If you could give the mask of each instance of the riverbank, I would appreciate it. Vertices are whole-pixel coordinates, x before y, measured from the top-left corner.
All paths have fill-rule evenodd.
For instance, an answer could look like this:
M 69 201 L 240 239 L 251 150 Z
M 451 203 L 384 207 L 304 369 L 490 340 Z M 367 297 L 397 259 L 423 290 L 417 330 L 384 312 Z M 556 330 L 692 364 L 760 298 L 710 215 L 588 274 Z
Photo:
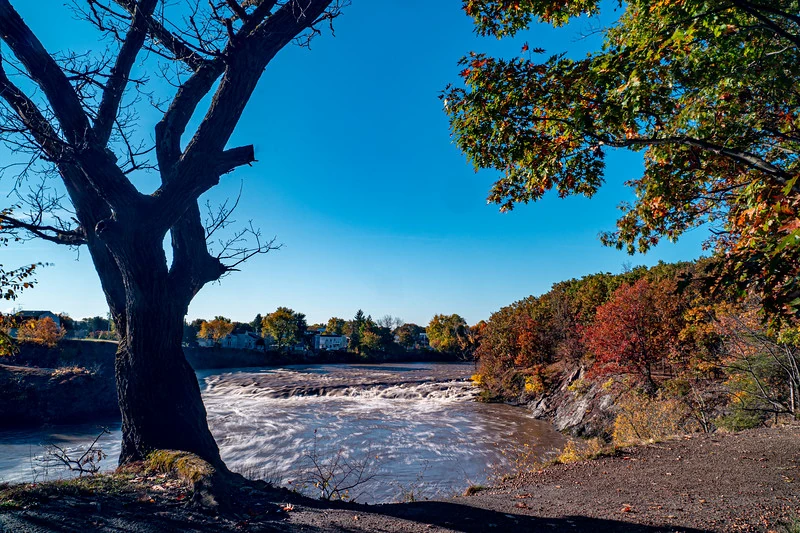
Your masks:
M 0 530 L 26 532 L 82 531 L 311 531 L 527 531 L 664 532 L 796 531 L 800 520 L 800 497 L 795 489 L 800 480 L 800 427 L 756 429 L 736 434 L 695 435 L 621 450 L 614 456 L 535 470 L 470 496 L 442 500 L 370 506 L 312 500 L 284 490 L 268 489 L 252 483 L 238 490 L 239 511 L 215 515 L 186 506 L 192 495 L 181 479 L 163 474 L 110 476 L 88 480 L 13 487 L 0 491 Z
M 429 350 L 404 350 L 393 353 L 378 353 L 361 355 L 344 351 L 330 351 L 298 353 L 220 348 L 202 348 L 194 346 L 182 348 L 187 360 L 195 370 L 295 365 L 302 364 L 366 364 L 424 362 L 463 362 L 451 354 L 444 354 Z M 113 341 L 68 339 L 62 341 L 54 348 L 31 344 L 20 344 L 18 353 L 4 361 L 10 365 L 42 368 L 75 367 L 86 368 L 93 371 L 113 374 L 113 365 L 118 343 Z
M 47 423 L 75 423 L 87 420 L 119 419 L 119 410 L 113 374 L 83 367 L 40 368 L 8 365 L 0 365 L 0 425 L 5 427 L 18 426 L 35 426 Z
M 114 372 L 114 360 L 117 347 L 117 342 L 93 340 L 63 340 L 55 349 L 26 343 L 21 345 L 19 353 L 12 357 L 1 359 L 0 370 L 0 424 L 17 427 L 70 423 L 93 422 L 98 420 L 119 419 Z M 435 352 L 406 352 L 402 354 L 363 357 L 347 352 L 333 352 L 317 354 L 287 354 L 259 351 L 192 347 L 184 349 L 187 360 L 195 370 L 212 370 L 275 367 L 304 364 L 367 364 L 411 362 L 434 362 L 442 357 Z

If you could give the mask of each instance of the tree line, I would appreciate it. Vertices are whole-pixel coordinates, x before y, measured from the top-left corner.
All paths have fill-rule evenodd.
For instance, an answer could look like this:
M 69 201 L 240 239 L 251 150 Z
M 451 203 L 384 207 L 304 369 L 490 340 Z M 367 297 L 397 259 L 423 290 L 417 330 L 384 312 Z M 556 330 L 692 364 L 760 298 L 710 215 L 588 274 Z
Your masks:
M 769 415 L 800 415 L 800 329 L 797 322 L 770 326 L 765 320 L 762 302 L 756 294 L 743 298 L 735 291 L 709 293 L 695 275 L 710 261 L 704 258 L 695 262 L 661 263 L 651 268 L 637 267 L 620 274 L 600 273 L 556 283 L 547 293 L 522 299 L 495 312 L 488 321 L 475 326 L 477 373 L 475 378 L 482 388 L 484 399 L 491 401 L 527 401 L 551 390 L 572 369 L 582 367 L 587 385 L 611 379 L 650 398 L 676 393 L 694 408 L 728 413 L 728 422 L 735 425 L 760 423 Z
M 474 332 L 459 314 L 435 314 L 427 326 L 404 322 L 401 318 L 390 315 L 385 315 L 376 319 L 359 309 L 351 320 L 333 316 L 325 323 L 308 324 L 304 314 L 285 307 L 278 307 L 274 312 L 264 315 L 258 313 L 251 322 L 238 322 L 223 316 L 217 316 L 210 320 L 196 319 L 184 324 L 184 343 L 192 343 L 199 339 L 209 339 L 218 345 L 227 335 L 252 333 L 272 340 L 274 348 L 283 352 L 296 345 L 308 349 L 313 335 L 320 333 L 327 335 L 343 335 L 347 337 L 347 350 L 365 356 L 383 353 L 395 353 L 399 350 L 431 350 L 463 359 L 469 358 L 474 348 Z

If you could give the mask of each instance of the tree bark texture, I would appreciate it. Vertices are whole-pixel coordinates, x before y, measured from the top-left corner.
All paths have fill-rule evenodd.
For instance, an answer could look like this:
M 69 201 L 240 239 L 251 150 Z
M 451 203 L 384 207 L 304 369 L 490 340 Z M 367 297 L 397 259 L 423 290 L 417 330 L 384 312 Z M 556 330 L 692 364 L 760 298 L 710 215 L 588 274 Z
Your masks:
M 182 352 L 183 322 L 191 296 L 175 287 L 167 269 L 164 251 L 158 238 L 148 237 L 137 239 L 135 235 L 125 235 L 118 241 L 112 237 L 107 244 L 115 261 L 125 300 L 122 313 L 114 318 L 120 338 L 115 364 L 118 397 L 122 416 L 122 448 L 120 464 L 143 459 L 152 451 L 158 449 L 174 449 L 195 453 L 219 469 L 224 469 L 217 446 L 209 429 L 197 377 Z M 113 270 L 100 275 L 110 279 L 115 277 Z

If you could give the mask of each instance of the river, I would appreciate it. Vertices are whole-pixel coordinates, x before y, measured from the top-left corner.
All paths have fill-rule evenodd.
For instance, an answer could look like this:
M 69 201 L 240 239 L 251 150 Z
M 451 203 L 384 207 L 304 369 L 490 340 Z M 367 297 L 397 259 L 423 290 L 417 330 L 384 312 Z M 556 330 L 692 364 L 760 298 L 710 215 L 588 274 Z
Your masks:
M 456 494 L 472 484 L 486 483 L 490 476 L 512 466 L 519 452 L 542 460 L 552 456 L 564 443 L 564 438 L 547 423 L 533 419 L 526 410 L 505 405 L 476 403 L 477 389 L 467 380 L 474 368 L 469 364 L 408 363 L 379 365 L 308 365 L 277 368 L 197 371 L 211 428 L 227 466 L 250 477 L 261 478 L 317 496 L 324 490 L 356 484 L 345 495 L 361 502 L 376 503 Z M 65 477 L 64 470 L 43 459 L 46 443 L 57 444 L 71 453 L 86 447 L 98 434 L 98 424 L 86 424 L 0 431 L 0 481 L 31 481 Z M 102 436 L 97 445 L 108 455 L 101 464 L 112 469 L 119 454 L 120 429 L 118 423 L 109 426 L 110 434 Z

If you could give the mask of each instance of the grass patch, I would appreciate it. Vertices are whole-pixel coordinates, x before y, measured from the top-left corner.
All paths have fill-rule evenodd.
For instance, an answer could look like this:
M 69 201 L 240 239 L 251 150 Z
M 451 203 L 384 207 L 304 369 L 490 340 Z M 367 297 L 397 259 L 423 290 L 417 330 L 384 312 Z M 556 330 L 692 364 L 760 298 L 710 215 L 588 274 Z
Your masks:
M 175 474 L 181 479 L 189 483 L 194 484 L 205 478 L 214 474 L 215 470 L 210 464 L 194 454 L 182 451 L 166 450 L 158 450 L 149 454 L 145 463 L 145 468 L 147 472 L 153 472 L 165 474 Z
M 103 474 L 90 477 L 35 483 L 8 485 L 0 485 L 0 508 L 8 510 L 25 508 L 47 502 L 52 498 L 57 498 L 65 496 L 80 497 L 89 496 L 99 493 L 110 495 L 115 495 L 129 492 L 132 488 L 130 483 L 131 475 L 121 474 L 107 475 Z
M 488 490 L 488 487 L 481 485 L 471 485 L 464 490 L 463 496 L 472 496 L 482 491 Z

